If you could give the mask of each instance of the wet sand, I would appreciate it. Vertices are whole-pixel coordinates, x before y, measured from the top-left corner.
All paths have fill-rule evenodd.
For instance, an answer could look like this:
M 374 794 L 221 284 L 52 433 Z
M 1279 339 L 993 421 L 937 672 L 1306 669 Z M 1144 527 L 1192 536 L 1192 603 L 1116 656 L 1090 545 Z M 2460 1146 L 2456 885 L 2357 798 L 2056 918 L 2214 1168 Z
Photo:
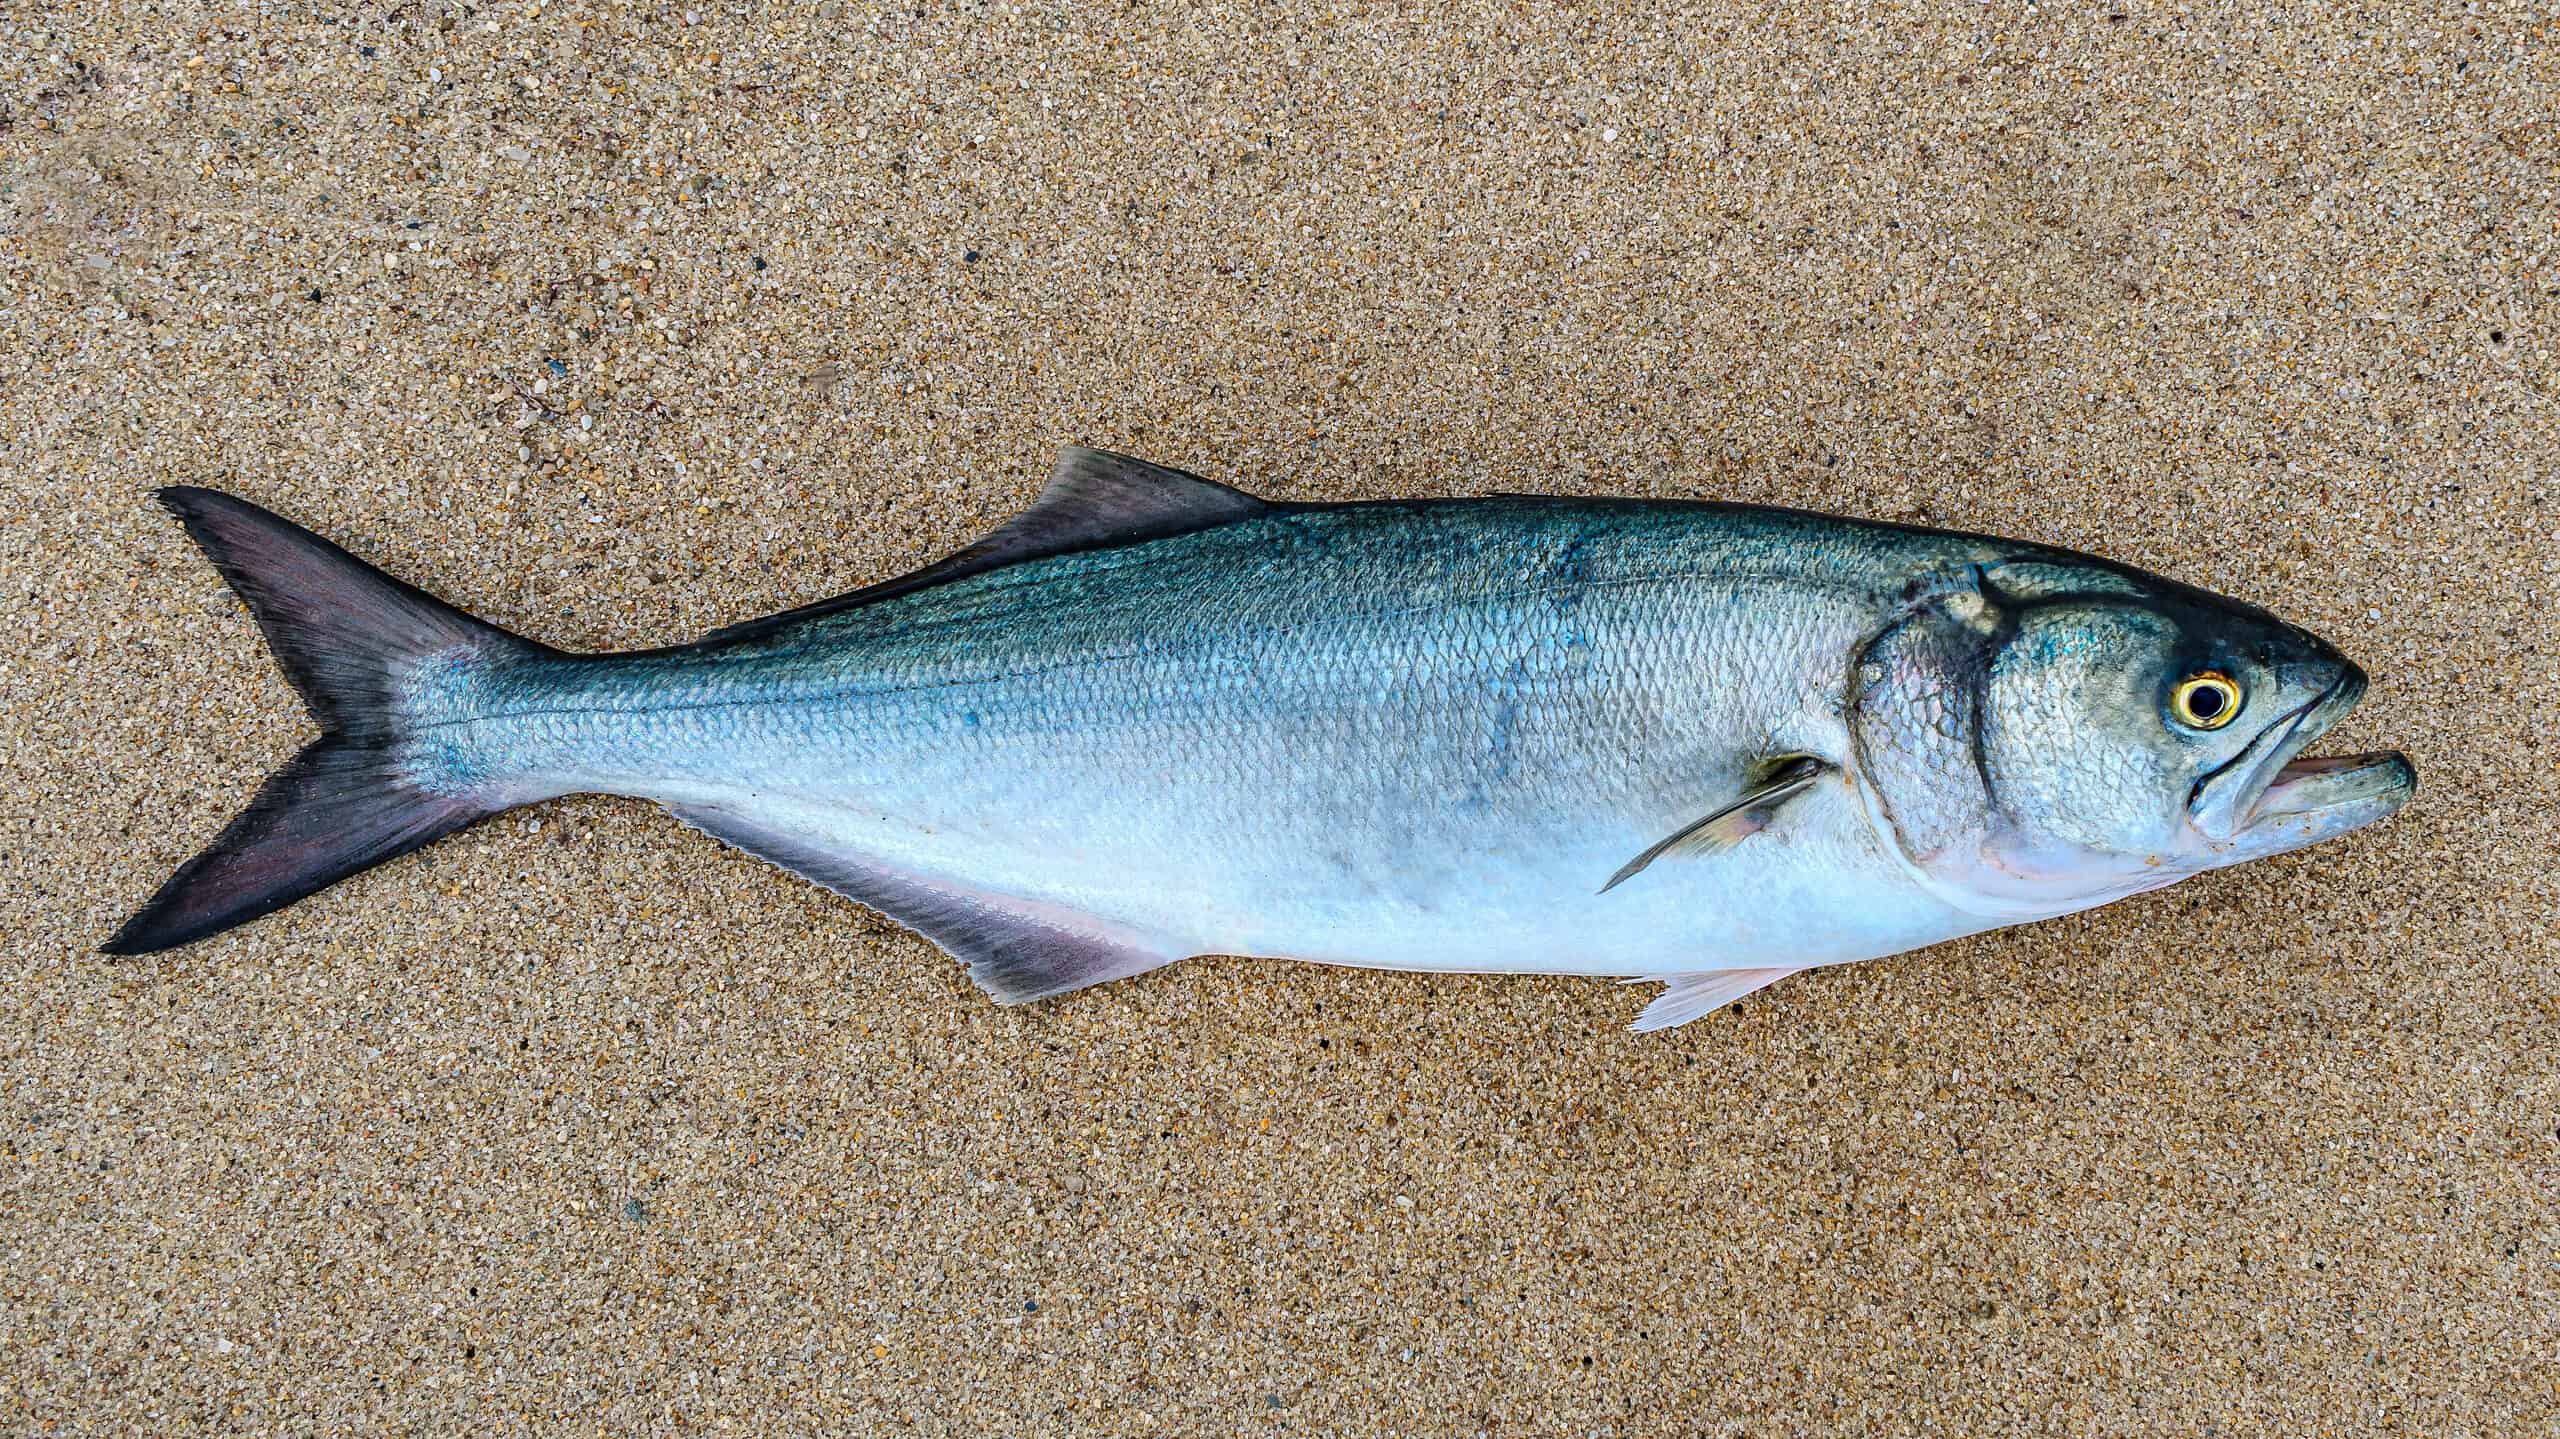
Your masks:
M 409 6 L 355 20 L 121 4 L 0 19 L 0 1291 L 0 1428 L 15 1433 L 2526 1434 L 2560 1415 L 2560 878 L 2559 30 L 2529 7 L 1890 12 L 919 6 L 762 11 Z M 1625 1034 L 1643 993 L 1589 981 L 1405 976 L 1210 959 L 1023 1012 L 993 1009 L 923 941 L 629 803 L 583 799 L 507 816 L 211 944 L 128 962 L 90 951 L 307 733 L 246 616 L 146 493 L 173 481 L 236 489 L 500 623 L 564 647 L 653 645 L 897 573 L 967 542 L 1026 501 L 1063 441 L 1122 448 L 1292 500 L 1519 490 L 1774 502 L 1972 528 L 2094 550 L 2270 605 L 2341 643 L 2376 684 L 2328 748 L 2405 747 L 2425 780 L 2410 810 L 2370 833 L 2079 917 L 1796 979 L 1671 1035 Z

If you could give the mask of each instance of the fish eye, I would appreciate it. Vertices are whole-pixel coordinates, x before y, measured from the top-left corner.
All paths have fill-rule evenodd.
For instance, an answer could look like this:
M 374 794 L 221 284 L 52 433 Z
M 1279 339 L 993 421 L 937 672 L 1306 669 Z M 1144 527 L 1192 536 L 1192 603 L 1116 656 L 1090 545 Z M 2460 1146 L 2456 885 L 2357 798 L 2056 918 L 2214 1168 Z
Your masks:
M 2172 716 L 2182 725 L 2201 730 L 2216 730 L 2229 723 L 2241 709 L 2242 693 L 2236 682 L 2220 672 L 2206 671 L 2182 679 L 2171 692 L 2169 706 Z

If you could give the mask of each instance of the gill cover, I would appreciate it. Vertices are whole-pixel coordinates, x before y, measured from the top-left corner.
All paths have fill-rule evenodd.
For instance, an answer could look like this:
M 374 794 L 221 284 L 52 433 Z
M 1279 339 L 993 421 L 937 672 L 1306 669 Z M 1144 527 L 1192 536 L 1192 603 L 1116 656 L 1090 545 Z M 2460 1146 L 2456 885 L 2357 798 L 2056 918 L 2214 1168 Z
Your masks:
M 1864 797 L 1896 849 L 1924 883 L 1944 893 L 1938 871 L 1980 841 L 1996 818 L 1981 740 L 1981 703 L 1988 671 L 2011 620 L 1977 565 L 1949 584 L 1923 589 L 1901 618 L 1879 633 L 1860 654 L 1853 673 L 1849 720 Z
M 2168 883 L 2189 871 L 2160 864 L 2153 854 L 2176 815 L 2170 790 L 2149 774 L 2059 788 L 2047 782 L 2051 768 L 2113 767 L 2125 752 L 2108 732 L 2116 723 L 2151 724 L 2141 700 L 2063 687 L 2071 676 L 2115 684 L 2114 631 L 2168 624 L 2144 606 L 2145 591 L 2112 572 L 2032 560 L 1969 566 L 1932 583 L 1916 584 L 1908 608 L 1861 651 L 1851 681 L 1850 726 L 1865 804 L 1917 881 L 1958 909 L 2003 921 L 2054 915 Z

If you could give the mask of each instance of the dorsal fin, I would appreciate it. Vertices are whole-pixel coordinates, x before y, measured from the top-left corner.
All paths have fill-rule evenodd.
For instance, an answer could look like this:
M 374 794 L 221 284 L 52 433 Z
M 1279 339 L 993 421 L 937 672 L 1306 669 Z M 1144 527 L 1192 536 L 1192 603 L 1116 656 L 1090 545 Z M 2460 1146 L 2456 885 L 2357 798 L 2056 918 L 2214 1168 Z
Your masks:
M 1001 551 L 1005 562 L 1132 543 L 1209 528 L 1262 514 L 1278 507 L 1255 496 L 1188 473 L 1111 452 L 1077 446 L 1065 446 L 1046 486 L 1032 506 L 972 549 Z
M 899 577 L 804 606 L 712 631 L 703 642 L 729 641 L 763 633 L 825 613 L 854 608 L 1012 564 L 1064 554 L 1125 546 L 1201 530 L 1295 506 L 1278 505 L 1191 474 L 1106 451 L 1066 446 L 1046 486 L 1032 505 L 990 535 L 938 562 Z

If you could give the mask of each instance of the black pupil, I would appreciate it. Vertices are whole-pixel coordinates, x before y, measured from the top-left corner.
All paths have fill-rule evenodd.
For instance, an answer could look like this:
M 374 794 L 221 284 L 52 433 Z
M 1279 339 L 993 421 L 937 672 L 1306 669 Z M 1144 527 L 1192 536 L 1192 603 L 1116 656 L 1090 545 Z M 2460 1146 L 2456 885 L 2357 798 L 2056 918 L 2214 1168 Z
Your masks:
M 2199 720 L 2210 721 L 2221 715 L 2226 708 L 2227 700 L 2226 694 L 2218 685 L 2198 685 L 2190 694 L 2189 701 L 2190 710 Z

